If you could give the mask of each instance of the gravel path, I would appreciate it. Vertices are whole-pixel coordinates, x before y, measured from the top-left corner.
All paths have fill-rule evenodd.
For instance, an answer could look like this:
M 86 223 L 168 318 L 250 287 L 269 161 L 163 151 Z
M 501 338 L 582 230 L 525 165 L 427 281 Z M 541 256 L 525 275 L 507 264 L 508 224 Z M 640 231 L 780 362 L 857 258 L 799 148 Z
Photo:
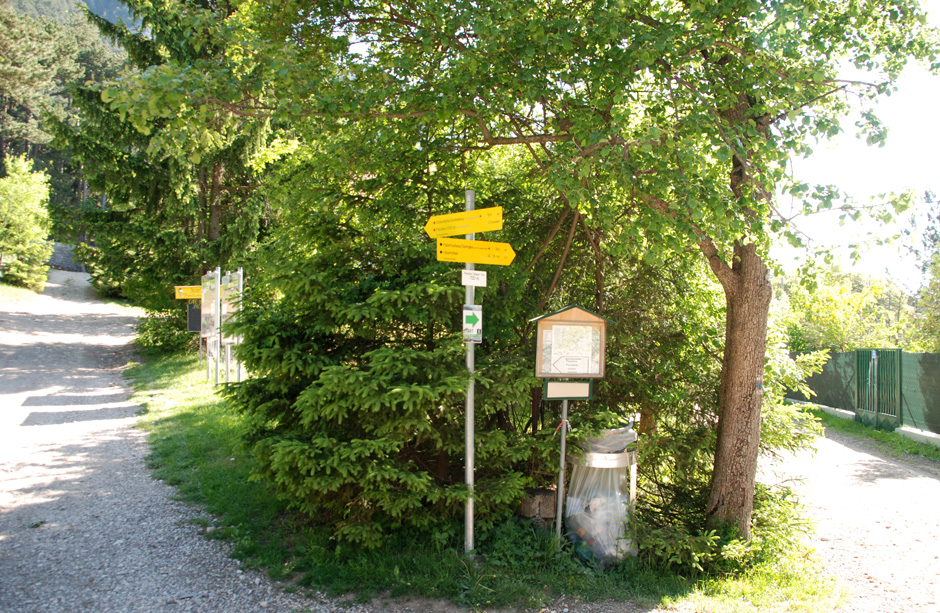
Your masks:
M 131 311 L 97 301 L 83 273 L 52 271 L 45 294 L 25 303 L 0 303 L 0 610 L 7 612 L 213 611 L 218 612 L 338 610 L 342 607 L 317 595 L 284 594 L 258 573 L 241 570 L 222 544 L 203 538 L 198 527 L 185 520 L 196 515 L 195 510 L 171 499 L 171 488 L 151 478 L 143 460 L 148 451 L 144 433 L 132 427 L 139 408 L 128 402 L 129 391 L 120 370 L 127 361 L 135 314 Z
M 0 608 L 1 612 L 84 611 L 108 612 L 391 611 L 459 611 L 451 604 L 438 601 L 375 601 L 368 606 L 328 598 L 318 593 L 286 593 L 255 571 L 240 569 L 221 542 L 207 540 L 191 521 L 199 511 L 173 500 L 171 487 L 152 479 L 143 461 L 148 452 L 144 433 L 133 427 L 139 408 L 128 401 L 129 391 L 120 371 L 129 358 L 135 312 L 97 301 L 83 273 L 52 271 L 45 294 L 19 302 L 0 298 Z M 804 454 L 767 469 L 771 480 L 802 479 L 798 486 L 817 523 L 816 549 L 830 572 L 840 578 L 851 593 L 841 611 L 867 613 L 940 611 L 940 465 L 926 461 L 886 458 L 870 445 L 832 432 L 818 442 L 816 455 Z M 579 604 L 562 599 L 543 611 L 575 613 L 607 613 L 649 610 L 632 603 Z
M 796 478 L 795 487 L 809 508 L 816 525 L 813 544 L 830 574 L 837 576 L 850 594 L 840 611 L 859 613 L 937 613 L 940 608 L 940 464 L 917 458 L 896 458 L 885 455 L 871 442 L 857 440 L 830 429 L 816 444 L 816 454 L 804 453 L 773 468 L 779 479 Z

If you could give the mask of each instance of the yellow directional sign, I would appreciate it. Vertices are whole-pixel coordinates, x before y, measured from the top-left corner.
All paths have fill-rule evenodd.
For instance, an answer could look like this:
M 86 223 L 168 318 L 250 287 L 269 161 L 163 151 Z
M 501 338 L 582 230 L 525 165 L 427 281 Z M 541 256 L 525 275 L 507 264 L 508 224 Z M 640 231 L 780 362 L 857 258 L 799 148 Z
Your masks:
M 502 206 L 442 215 L 431 216 L 424 228 L 428 235 L 432 238 L 455 236 L 502 229 L 503 225 Z
M 437 261 L 444 261 L 483 264 L 510 265 L 516 254 L 509 243 L 480 241 L 448 238 L 437 238 Z
M 202 295 L 202 286 L 175 286 L 175 299 L 201 299 Z

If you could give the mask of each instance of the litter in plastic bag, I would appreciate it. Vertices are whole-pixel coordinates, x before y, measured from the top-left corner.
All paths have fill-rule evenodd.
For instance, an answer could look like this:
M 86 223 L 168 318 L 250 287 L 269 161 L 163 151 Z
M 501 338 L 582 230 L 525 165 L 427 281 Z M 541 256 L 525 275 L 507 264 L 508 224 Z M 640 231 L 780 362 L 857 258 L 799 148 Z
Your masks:
M 576 544 L 576 550 L 588 549 L 601 568 L 610 563 L 621 560 L 628 554 L 635 555 L 636 549 L 630 539 L 625 537 L 630 490 L 629 468 L 597 468 L 575 464 L 572 469 L 570 490 L 566 502 L 565 518 L 569 539 Z

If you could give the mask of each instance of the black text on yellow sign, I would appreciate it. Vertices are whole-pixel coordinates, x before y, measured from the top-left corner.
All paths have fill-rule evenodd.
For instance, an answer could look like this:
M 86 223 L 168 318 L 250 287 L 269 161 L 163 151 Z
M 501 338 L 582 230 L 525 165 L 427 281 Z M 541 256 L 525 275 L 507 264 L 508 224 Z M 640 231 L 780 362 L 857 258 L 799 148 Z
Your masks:
M 503 207 L 491 207 L 443 215 L 438 215 L 430 217 L 424 228 L 430 238 L 437 238 L 463 235 L 503 229 Z
M 202 295 L 202 286 L 175 286 L 174 293 L 176 299 L 200 299 Z
M 437 238 L 437 261 L 444 261 L 480 264 L 510 265 L 516 254 L 509 243 L 481 241 L 447 238 Z

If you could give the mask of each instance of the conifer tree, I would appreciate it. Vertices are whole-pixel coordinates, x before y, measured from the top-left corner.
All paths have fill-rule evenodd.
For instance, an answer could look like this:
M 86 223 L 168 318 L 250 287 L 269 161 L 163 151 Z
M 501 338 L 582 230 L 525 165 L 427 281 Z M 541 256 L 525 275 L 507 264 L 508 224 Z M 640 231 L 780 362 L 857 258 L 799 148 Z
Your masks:
M 51 226 L 47 206 L 49 195 L 48 178 L 43 172 L 33 172 L 31 163 L 23 157 L 5 159 L 6 176 L 0 179 L 0 273 L 3 281 L 23 285 L 40 291 L 44 286 L 48 269 L 47 263 L 53 248 L 47 237 Z

